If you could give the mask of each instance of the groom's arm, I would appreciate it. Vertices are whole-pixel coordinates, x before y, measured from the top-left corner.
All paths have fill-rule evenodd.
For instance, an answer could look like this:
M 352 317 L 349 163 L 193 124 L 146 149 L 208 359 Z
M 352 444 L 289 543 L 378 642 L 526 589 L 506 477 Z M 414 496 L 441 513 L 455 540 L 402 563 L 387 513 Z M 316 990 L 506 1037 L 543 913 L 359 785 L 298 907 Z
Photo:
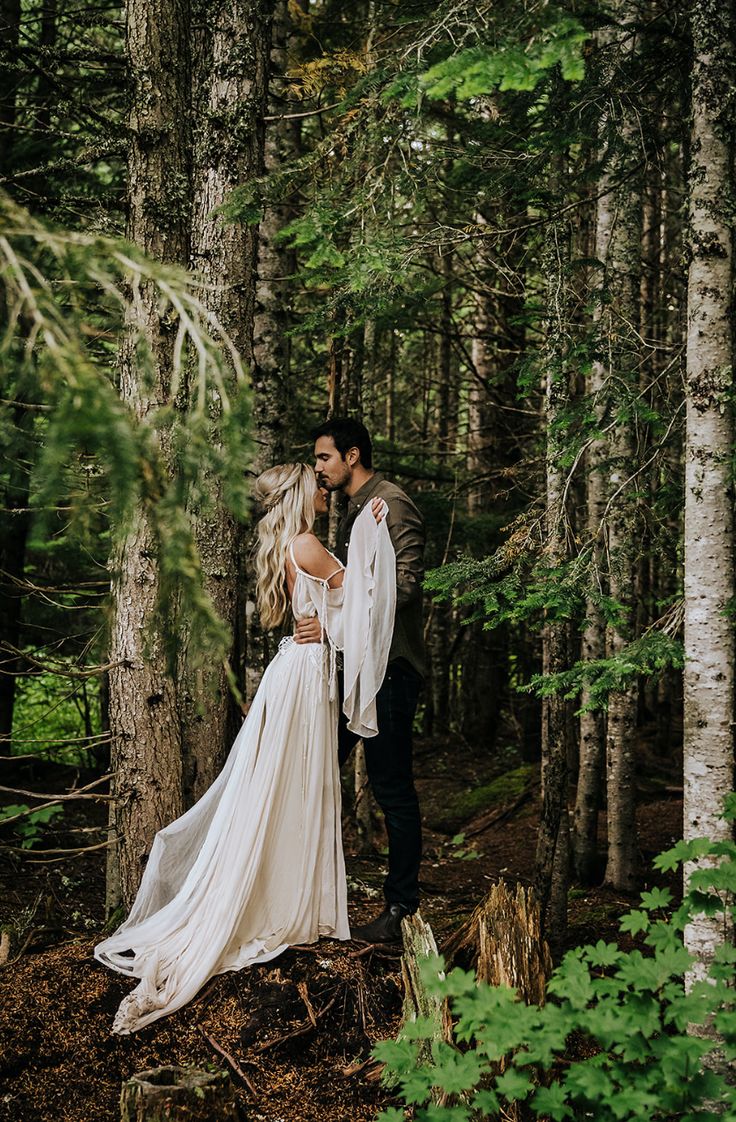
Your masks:
M 400 496 L 387 497 L 388 510 L 387 523 L 396 558 L 396 604 L 397 608 L 421 598 L 421 592 L 424 570 L 425 533 L 423 520 L 414 504 Z

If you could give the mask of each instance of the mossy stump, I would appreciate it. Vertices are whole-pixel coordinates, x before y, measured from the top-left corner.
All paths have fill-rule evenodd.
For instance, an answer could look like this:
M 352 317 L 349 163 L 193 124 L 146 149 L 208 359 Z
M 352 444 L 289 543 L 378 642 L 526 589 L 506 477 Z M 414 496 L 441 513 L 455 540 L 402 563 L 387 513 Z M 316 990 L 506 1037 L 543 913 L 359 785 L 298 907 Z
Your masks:
M 233 1087 L 226 1072 L 210 1072 L 195 1068 L 163 1067 L 137 1073 L 123 1085 L 120 1102 L 121 1122 L 242 1122 L 236 1105 Z

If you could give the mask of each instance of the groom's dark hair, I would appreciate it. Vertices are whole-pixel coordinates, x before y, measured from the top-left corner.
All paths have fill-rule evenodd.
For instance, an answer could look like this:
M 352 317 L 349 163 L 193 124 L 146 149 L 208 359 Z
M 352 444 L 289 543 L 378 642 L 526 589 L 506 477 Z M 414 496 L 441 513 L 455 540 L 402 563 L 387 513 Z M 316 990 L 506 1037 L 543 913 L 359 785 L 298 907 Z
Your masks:
M 364 468 L 372 470 L 372 443 L 367 428 L 360 422 L 351 418 L 333 417 L 313 429 L 311 434 L 312 440 L 316 441 L 319 437 L 331 437 L 343 460 L 348 450 L 355 447 L 360 451 L 360 461 Z

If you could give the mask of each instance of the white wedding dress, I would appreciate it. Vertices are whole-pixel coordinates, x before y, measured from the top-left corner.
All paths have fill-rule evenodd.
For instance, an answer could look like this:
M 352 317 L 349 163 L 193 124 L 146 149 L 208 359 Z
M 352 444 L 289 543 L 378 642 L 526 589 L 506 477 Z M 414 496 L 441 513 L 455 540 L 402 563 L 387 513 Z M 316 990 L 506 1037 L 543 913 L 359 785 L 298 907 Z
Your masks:
M 333 589 L 297 567 L 291 603 L 295 619 L 318 615 L 328 640 L 322 644 L 297 644 L 290 636 L 282 641 L 264 676 L 220 776 L 190 811 L 157 833 L 131 914 L 113 935 L 96 946 L 94 956 L 108 967 L 141 980 L 119 1007 L 111 1031 L 122 1034 L 132 1033 L 189 1002 L 211 976 L 275 958 L 290 945 L 314 942 L 322 935 L 345 941 L 349 936 L 341 829 L 337 737 L 336 650 L 343 649 L 346 688 L 345 709 L 351 727 L 364 736 L 376 735 L 375 696 L 385 673 L 395 605 L 395 560 L 385 520 L 377 525 L 368 508 L 355 521 L 343 587 Z

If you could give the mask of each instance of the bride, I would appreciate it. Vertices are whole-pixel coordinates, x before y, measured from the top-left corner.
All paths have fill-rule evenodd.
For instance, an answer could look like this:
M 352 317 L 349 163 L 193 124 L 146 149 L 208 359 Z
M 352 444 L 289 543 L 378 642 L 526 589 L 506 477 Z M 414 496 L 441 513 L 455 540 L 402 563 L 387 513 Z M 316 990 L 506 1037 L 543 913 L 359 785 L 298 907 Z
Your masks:
M 295 621 L 317 615 L 325 635 L 324 643 L 298 644 L 288 635 L 267 669 L 221 774 L 194 807 L 156 835 L 137 896 L 126 922 L 94 949 L 97 960 L 140 981 L 120 1005 L 111 1031 L 129 1034 L 188 1003 L 212 975 L 273 959 L 291 945 L 316 941 L 321 936 L 349 940 L 341 830 L 337 738 L 338 694 L 336 683 L 337 650 L 343 651 L 346 712 L 350 727 L 361 736 L 376 735 L 375 696 L 385 673 L 395 605 L 395 561 L 381 499 L 363 510 L 353 529 L 346 570 L 311 532 L 316 514 L 326 512 L 326 501 L 308 464 L 286 464 L 269 469 L 257 479 L 254 495 L 266 510 L 258 525 L 257 602 L 264 627 L 279 627 L 291 609 Z

